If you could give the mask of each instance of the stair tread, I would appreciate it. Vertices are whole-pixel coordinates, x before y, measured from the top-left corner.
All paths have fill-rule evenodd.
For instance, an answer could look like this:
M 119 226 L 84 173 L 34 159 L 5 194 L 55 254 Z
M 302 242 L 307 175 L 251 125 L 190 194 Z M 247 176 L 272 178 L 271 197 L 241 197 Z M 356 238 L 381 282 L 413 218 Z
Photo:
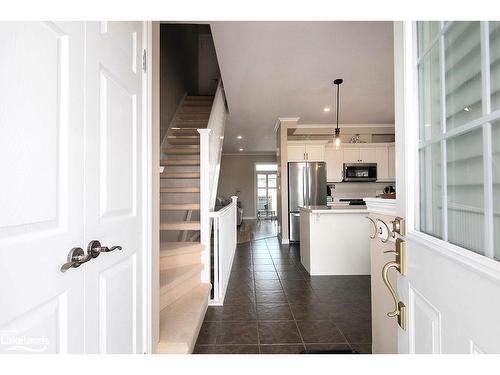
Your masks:
M 200 192 L 200 188 L 198 187 L 163 187 L 161 188 L 160 189 L 160 193 L 198 193 Z
M 174 222 L 168 222 L 160 223 L 160 230 L 199 230 L 200 228 L 200 222 L 198 221 L 178 221 Z
M 197 166 L 201 165 L 199 159 L 170 159 L 166 160 L 161 160 L 160 163 L 161 166 Z
M 190 148 L 170 147 L 164 147 L 161 151 L 167 154 L 184 155 L 199 155 L 200 152 L 199 148 Z
M 202 271 L 204 267 L 202 263 L 194 264 L 176 267 L 165 270 L 160 271 L 160 294 L 163 294 L 167 291 L 186 280 L 194 276 Z
M 201 204 L 197 203 L 166 203 L 164 204 L 160 204 L 160 210 L 199 210 Z
M 200 178 L 200 173 L 198 172 L 164 172 L 160 174 L 160 178 L 183 179 L 195 179 Z
M 165 308 L 160 313 L 160 328 L 159 341 L 157 349 L 158 353 L 163 354 L 183 354 L 192 353 L 207 308 L 209 295 L 211 287 L 210 284 L 202 283 L 180 298 Z
M 197 252 L 201 252 L 203 249 L 203 245 L 199 242 L 193 242 L 184 241 L 180 242 L 160 242 L 160 257 L 164 257 L 169 256 L 190 253 Z

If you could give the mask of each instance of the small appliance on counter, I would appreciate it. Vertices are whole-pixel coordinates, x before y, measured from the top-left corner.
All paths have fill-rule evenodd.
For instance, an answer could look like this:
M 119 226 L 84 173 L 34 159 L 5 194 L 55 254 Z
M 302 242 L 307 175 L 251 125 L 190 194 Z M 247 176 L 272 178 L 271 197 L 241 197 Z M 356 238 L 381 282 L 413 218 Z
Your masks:
M 379 198 L 390 199 L 396 199 L 396 193 L 395 189 L 393 185 L 389 185 L 384 188 L 383 193 L 379 195 Z

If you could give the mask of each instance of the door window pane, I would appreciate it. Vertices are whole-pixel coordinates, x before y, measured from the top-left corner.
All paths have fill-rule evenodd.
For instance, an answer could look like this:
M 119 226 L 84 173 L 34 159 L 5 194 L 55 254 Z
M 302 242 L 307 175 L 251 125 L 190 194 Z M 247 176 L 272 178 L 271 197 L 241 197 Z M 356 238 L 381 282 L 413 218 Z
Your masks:
M 494 247 L 494 255 L 495 259 L 500 260 L 500 120 L 492 124 L 492 140 L 493 156 L 492 160 L 493 178 L 493 203 Z
M 448 208 L 447 212 L 448 222 L 448 241 L 484 255 L 484 194 L 483 161 L 482 129 L 478 129 L 447 140 L 446 148 L 447 162 L 447 199 Z
M 482 115 L 482 104 L 481 95 L 482 95 L 481 64 L 480 22 L 454 22 L 444 35 L 445 61 L 446 116 L 446 126 L 447 130 L 452 129 L 478 118 Z
M 257 177 L 257 187 L 260 188 L 266 188 L 266 174 L 258 174 Z
M 421 63 L 419 67 L 419 82 L 420 130 L 420 140 L 425 141 L 437 136 L 442 132 L 441 121 L 440 81 L 439 50 L 437 44 L 426 56 Z
M 431 22 L 418 22 L 418 54 L 419 56 L 428 48 L 430 44 L 436 37 L 440 29 L 440 21 L 433 21 Z
M 276 178 L 276 174 L 269 174 L 268 177 L 268 187 L 271 188 L 276 188 L 276 184 L 277 182 Z
M 490 55 L 490 69 L 491 91 L 491 107 L 492 111 L 500 109 L 500 22 L 496 21 L 497 22 L 489 22 L 489 33 Z
M 420 230 L 435 237 L 442 238 L 442 185 L 441 178 L 442 174 L 441 163 L 441 148 L 440 143 L 435 143 L 420 150 L 420 189 L 421 193 L 420 204 Z

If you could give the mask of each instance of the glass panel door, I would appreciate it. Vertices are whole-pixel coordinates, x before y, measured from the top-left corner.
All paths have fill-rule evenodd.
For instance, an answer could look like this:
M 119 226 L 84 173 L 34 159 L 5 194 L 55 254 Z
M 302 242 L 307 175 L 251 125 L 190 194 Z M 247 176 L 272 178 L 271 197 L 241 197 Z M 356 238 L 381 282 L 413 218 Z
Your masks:
M 272 171 L 263 171 L 261 172 L 257 172 L 257 214 L 258 218 L 269 218 L 273 219 L 276 218 L 277 204 L 277 176 L 276 172 Z

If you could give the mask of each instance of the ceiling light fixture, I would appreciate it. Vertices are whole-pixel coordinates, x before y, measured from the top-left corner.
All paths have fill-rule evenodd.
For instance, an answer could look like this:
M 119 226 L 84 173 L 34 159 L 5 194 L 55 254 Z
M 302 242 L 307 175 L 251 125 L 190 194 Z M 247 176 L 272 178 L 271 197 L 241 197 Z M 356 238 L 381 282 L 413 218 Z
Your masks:
M 245 149 L 241 148 L 239 150 L 240 152 L 244 150 Z
M 330 112 L 331 108 L 330 110 L 330 107 L 327 107 L 323 108 L 323 111 L 326 112 Z
M 334 139 L 336 150 L 340 147 L 341 140 L 340 139 L 339 118 L 339 109 L 340 91 L 340 86 L 343 82 L 343 79 L 334 79 L 333 84 L 337 86 L 337 91 L 336 112 L 336 126 L 334 135 Z
M 469 112 L 470 110 L 470 108 L 469 107 L 465 107 L 464 110 L 464 111 Z
M 242 139 L 242 137 L 243 136 L 239 135 L 238 134 L 237 139 Z

